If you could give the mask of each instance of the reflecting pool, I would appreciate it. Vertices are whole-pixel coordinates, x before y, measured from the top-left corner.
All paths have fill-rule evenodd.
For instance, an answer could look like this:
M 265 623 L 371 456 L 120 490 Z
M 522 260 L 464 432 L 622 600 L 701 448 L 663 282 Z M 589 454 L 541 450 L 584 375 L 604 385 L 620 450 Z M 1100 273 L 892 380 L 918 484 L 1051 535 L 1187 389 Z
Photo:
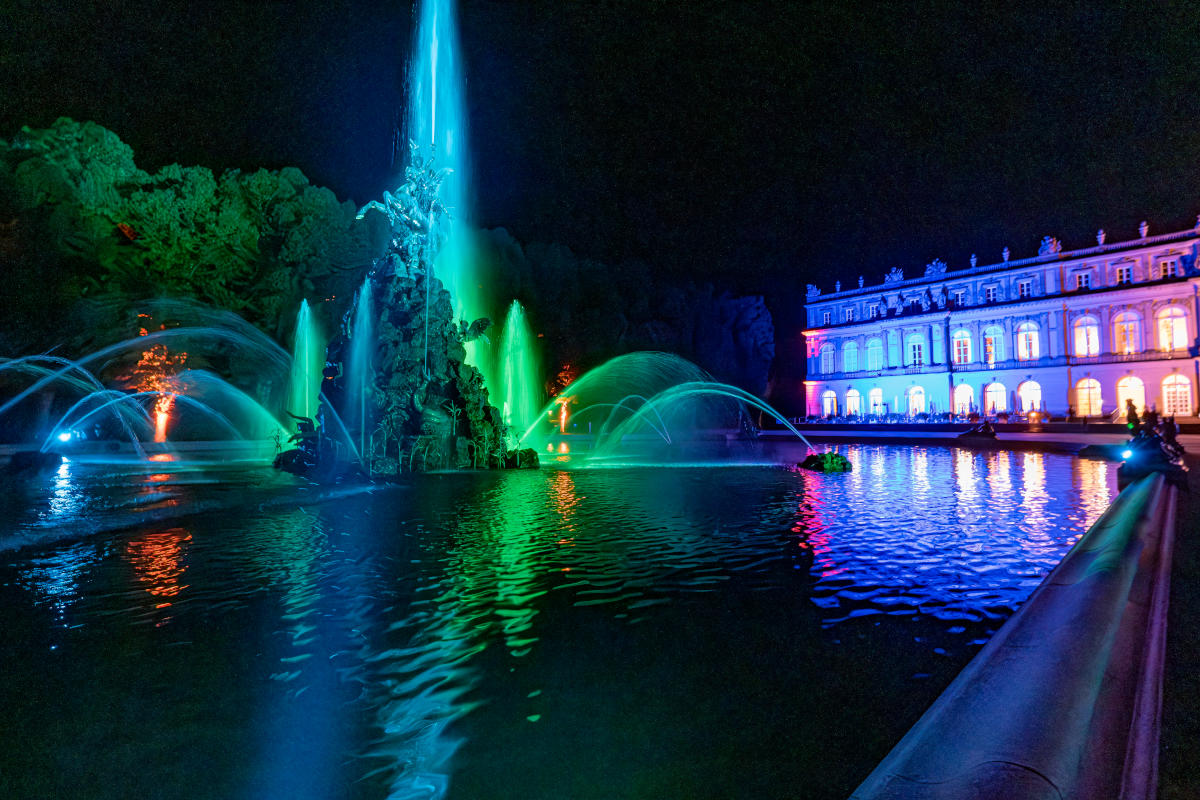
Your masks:
M 0 797 L 401 798 L 844 798 L 1116 496 L 1114 467 L 1103 462 L 1039 453 L 842 445 L 855 471 L 825 476 L 782 466 L 645 468 L 424 475 L 393 489 L 339 495 L 314 505 L 291 479 L 253 470 L 182 472 L 169 462 L 141 472 L 74 463 L 19 490 L 6 486 L 0 546 Z M 794 464 L 797 454 L 779 447 L 765 456 Z

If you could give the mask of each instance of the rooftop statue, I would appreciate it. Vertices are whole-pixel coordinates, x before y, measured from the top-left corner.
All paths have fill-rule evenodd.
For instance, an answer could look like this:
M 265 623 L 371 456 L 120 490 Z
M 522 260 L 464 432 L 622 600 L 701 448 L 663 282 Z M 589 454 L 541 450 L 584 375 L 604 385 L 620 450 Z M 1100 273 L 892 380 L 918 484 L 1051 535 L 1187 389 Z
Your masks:
M 1039 256 L 1059 253 L 1063 250 L 1061 243 L 1057 238 L 1049 236 L 1044 236 L 1041 242 L 1038 253 Z
M 926 278 L 937 277 L 945 274 L 947 267 L 946 263 L 940 259 L 935 259 L 927 265 L 924 274 Z
M 806 294 L 807 298 L 811 298 L 816 297 L 820 295 L 820 290 L 815 285 L 811 284 L 807 284 L 807 292 Z
M 884 283 L 887 284 L 897 283 L 904 280 L 903 270 L 899 267 L 895 267 L 885 276 Z
M 1099 229 L 1096 236 L 1098 246 L 1099 245 L 1105 245 L 1106 233 L 1104 229 Z M 1198 223 L 1200 223 L 1200 218 L 1198 218 Z
M 1006 246 L 1002 252 L 1002 260 L 1007 263 L 1010 259 L 1010 249 Z
M 1145 238 L 1148 234 L 1149 227 L 1147 221 L 1143 220 L 1139 226 L 1139 233 L 1142 238 Z
M 974 269 L 977 265 L 977 255 L 973 253 L 970 257 L 970 266 Z

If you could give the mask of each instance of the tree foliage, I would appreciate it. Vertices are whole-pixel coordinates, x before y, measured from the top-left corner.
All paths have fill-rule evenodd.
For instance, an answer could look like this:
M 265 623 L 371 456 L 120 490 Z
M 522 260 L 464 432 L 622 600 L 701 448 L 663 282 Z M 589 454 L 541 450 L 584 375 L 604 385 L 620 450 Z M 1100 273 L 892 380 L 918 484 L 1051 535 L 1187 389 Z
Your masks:
M 58 257 L 58 268 L 70 274 L 72 290 L 82 297 L 116 295 L 132 299 L 161 296 L 188 297 L 234 311 L 270 333 L 282 334 L 301 299 L 307 297 L 318 308 L 321 301 L 348 289 L 375 256 L 365 227 L 355 221 L 356 209 L 350 202 L 340 203 L 330 190 L 311 185 L 299 169 L 213 172 L 205 167 L 171 164 L 151 174 L 136 167 L 132 151 L 117 135 L 97 124 L 60 118 L 48 129 L 25 128 L 8 142 L 0 141 L 0 203 L 28 230 L 36 232 L 37 245 Z

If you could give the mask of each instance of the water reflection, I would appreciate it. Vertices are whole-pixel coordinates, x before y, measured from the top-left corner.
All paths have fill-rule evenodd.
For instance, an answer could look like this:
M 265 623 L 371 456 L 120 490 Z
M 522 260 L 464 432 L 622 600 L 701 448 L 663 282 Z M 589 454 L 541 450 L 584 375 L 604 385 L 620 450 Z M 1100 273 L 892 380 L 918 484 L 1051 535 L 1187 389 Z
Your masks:
M 796 510 L 793 529 L 814 553 L 813 568 L 818 577 L 812 601 L 828 611 L 827 626 L 868 615 L 930 615 L 943 619 L 979 621 L 1009 615 L 1107 505 L 1112 473 L 1101 461 L 1075 470 L 1073 487 L 1060 467 L 1051 485 L 1044 454 L 996 452 L 980 455 L 971 451 L 916 448 L 903 460 L 888 448 L 859 447 L 846 452 L 858 471 L 870 476 L 865 483 L 806 477 L 806 489 Z M 1080 491 L 1088 498 L 1078 508 L 1069 495 Z M 1054 457 L 1064 467 L 1077 460 Z
M 94 544 L 78 543 L 45 554 L 33 557 L 21 574 L 20 583 L 33 591 L 40 601 L 53 610 L 61 620 L 67 611 L 79 598 L 81 580 L 88 570 L 103 557 Z
M 171 606 L 173 600 L 188 587 L 180 580 L 188 568 L 184 561 L 192 536 L 188 530 L 177 527 L 144 535 L 127 543 L 125 549 L 126 556 L 133 568 L 138 581 L 142 583 L 145 590 L 157 600 L 155 608 L 163 609 Z
M 70 517 L 76 515 L 84 505 L 85 499 L 84 493 L 73 479 L 73 465 L 69 459 L 64 458 L 61 464 L 55 472 L 48 504 L 48 513 L 42 517 L 45 521 L 52 522 L 58 519 Z
M 150 528 L 108 536 L 112 552 L 78 543 L 12 562 L 19 598 L 54 608 L 74 625 L 55 627 L 56 636 L 94 639 L 74 673 L 55 674 L 55 685 L 80 685 L 92 674 L 123 676 L 151 658 L 159 674 L 153 689 L 176 702 L 178 714 L 144 713 L 127 736 L 139 752 L 159 742 L 197 741 L 196 707 L 212 722 L 190 768 L 177 768 L 197 796 L 553 798 L 637 795 L 636 776 L 660 775 L 657 759 L 675 741 L 670 770 L 729 772 L 727 765 L 751 760 L 743 732 L 810 724 L 819 736 L 835 719 L 802 720 L 816 703 L 769 683 L 764 674 L 829 688 L 842 671 L 862 670 L 861 686 L 894 680 L 885 694 L 902 695 L 930 645 L 913 644 L 914 629 L 969 641 L 1011 613 L 1113 496 L 1111 466 L 1053 455 L 850 445 L 839 448 L 856 466 L 850 474 L 824 475 L 785 468 L 558 470 L 420 477 L 410 489 L 301 509 L 256 507 L 189 517 L 188 527 Z M 862 636 L 862 649 L 839 663 L 830 643 L 877 629 L 919 651 L 900 673 L 882 656 L 889 642 Z M 114 507 L 160 479 L 144 473 L 112 493 Z M 101 676 L 88 689 L 125 703 L 128 688 Z M 129 622 L 161 617 L 168 608 L 172 625 L 129 629 Z M 871 707 L 835 735 L 849 742 Z M 117 726 L 100 711 L 88 735 Z M 630 784 L 610 768 L 628 758 Z M 208 769 L 226 782 L 206 787 Z

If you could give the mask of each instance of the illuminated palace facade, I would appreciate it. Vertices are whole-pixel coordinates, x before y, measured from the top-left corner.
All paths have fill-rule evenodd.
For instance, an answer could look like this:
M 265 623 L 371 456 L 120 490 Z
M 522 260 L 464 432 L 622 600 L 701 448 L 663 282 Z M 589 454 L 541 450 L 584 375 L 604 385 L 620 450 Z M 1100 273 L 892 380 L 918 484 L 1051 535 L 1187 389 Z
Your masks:
M 1139 239 L 1107 244 L 1102 230 L 1094 247 L 1065 252 L 1057 240 L 1046 236 L 1036 257 L 1010 261 L 1007 247 L 1002 262 L 980 266 L 972 255 L 970 267 L 950 271 L 941 260 L 929 264 L 921 277 L 907 279 L 895 268 L 880 285 L 837 290 L 828 295 L 809 285 L 807 299 L 805 403 L 808 416 L 851 416 L 940 414 L 946 412 L 991 414 L 1035 411 L 1095 418 L 1116 416 L 1131 398 L 1139 409 L 1154 407 L 1160 414 L 1194 418 L 1200 405 L 1200 358 L 1197 321 L 1200 316 L 1200 219 L 1194 230 L 1151 236 L 1142 222 Z

